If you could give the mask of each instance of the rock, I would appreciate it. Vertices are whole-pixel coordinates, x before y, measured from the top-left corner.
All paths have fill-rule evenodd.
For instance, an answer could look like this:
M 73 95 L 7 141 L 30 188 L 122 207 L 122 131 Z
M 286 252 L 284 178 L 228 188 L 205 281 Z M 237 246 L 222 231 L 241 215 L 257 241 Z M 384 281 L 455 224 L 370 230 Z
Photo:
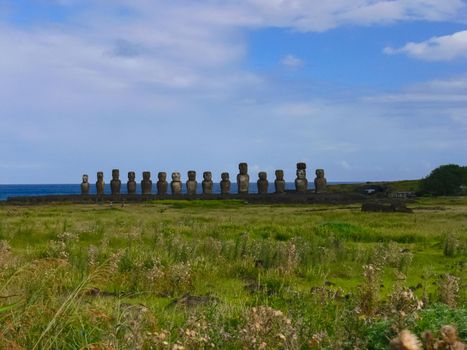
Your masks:
M 406 207 L 405 204 L 401 203 L 389 203 L 391 204 L 376 203 L 370 202 L 372 203 L 364 203 L 362 204 L 361 211 L 366 212 L 394 212 L 413 213 L 412 209 Z
M 181 297 L 182 298 L 176 299 L 169 304 L 169 306 L 182 305 L 188 307 L 194 307 L 202 304 L 206 304 L 212 302 L 217 301 L 218 299 L 212 296 L 206 295 L 208 296 L 198 296 L 187 294 L 186 294 Z

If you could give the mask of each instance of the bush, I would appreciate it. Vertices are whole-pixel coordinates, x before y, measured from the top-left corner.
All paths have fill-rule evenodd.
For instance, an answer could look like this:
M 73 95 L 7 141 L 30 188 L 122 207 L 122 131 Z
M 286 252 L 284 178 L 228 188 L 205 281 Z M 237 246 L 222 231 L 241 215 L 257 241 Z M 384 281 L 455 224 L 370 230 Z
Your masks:
M 426 178 L 422 179 L 420 189 L 423 194 L 440 195 L 455 195 L 461 193 L 461 186 L 467 184 L 467 167 L 463 167 L 453 164 L 443 165 L 433 170 Z

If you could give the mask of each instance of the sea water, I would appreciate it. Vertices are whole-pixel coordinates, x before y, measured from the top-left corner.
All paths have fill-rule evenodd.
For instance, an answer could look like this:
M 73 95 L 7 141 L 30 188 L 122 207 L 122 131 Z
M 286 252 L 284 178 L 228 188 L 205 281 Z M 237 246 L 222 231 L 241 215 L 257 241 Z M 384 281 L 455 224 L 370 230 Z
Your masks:
M 20 184 L 16 185 L 10 184 L 8 185 L 0 185 L 0 200 L 5 200 L 9 197 L 22 196 L 64 195 L 80 194 L 80 184 Z M 257 193 L 257 187 L 256 182 L 250 182 L 249 191 L 251 193 Z M 220 183 L 213 183 L 213 194 L 220 194 Z M 286 190 L 294 190 L 295 186 L 293 182 L 286 182 Z M 230 193 L 237 193 L 237 184 L 232 182 Z M 274 191 L 274 183 L 272 180 L 269 184 L 269 188 L 268 192 L 273 193 Z M 90 194 L 96 194 L 96 189 L 94 184 L 90 184 Z M 126 183 L 122 183 L 121 192 L 123 194 L 127 193 L 126 188 Z M 105 184 L 105 193 L 110 195 L 110 184 Z M 201 181 L 198 185 L 197 193 L 202 193 Z M 156 194 L 157 192 L 155 183 L 153 183 L 152 193 Z M 309 190 L 314 188 L 313 182 L 309 180 Z M 186 193 L 186 185 L 183 183 L 182 193 Z M 140 185 L 138 183 L 137 188 L 137 193 L 141 193 Z M 169 185 L 169 194 L 170 192 L 170 183 Z

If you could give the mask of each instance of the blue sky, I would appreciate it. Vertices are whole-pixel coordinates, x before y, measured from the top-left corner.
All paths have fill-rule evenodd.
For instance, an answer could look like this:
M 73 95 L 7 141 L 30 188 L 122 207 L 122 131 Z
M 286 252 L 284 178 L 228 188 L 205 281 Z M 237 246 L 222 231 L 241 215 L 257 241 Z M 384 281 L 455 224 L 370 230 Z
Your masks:
M 295 162 L 307 161 L 310 180 L 316 168 L 324 168 L 329 181 L 418 179 L 438 165 L 449 163 L 467 164 L 467 1 L 457 0 L 241 0 L 160 1 L 137 0 L 0 0 L 0 183 L 79 183 L 82 173 L 89 173 L 93 182 L 96 171 L 103 170 L 109 180 L 111 168 L 120 168 L 123 179 L 126 172 L 149 170 L 155 175 L 158 171 L 213 171 L 216 180 L 224 170 L 236 175 L 238 162 L 249 162 L 252 181 L 258 171 L 267 171 L 272 181 L 274 169 L 284 168 L 287 181 L 295 178 Z

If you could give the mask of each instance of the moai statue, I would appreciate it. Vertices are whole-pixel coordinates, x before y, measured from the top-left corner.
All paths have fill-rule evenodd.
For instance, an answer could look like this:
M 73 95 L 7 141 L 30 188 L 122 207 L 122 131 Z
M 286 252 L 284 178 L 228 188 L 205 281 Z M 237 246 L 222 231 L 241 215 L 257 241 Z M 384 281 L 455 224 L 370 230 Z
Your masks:
M 258 175 L 259 178 L 257 182 L 258 194 L 267 194 L 268 192 L 268 186 L 267 173 L 265 172 L 259 172 Z
M 225 195 L 230 193 L 231 183 L 231 182 L 229 178 L 229 173 L 227 172 L 223 172 L 221 175 L 221 183 L 220 181 L 221 194 Z
M 297 177 L 295 181 L 295 183 L 296 191 L 301 192 L 306 192 L 308 187 L 308 182 L 306 176 L 306 164 L 304 163 L 297 163 L 297 172 L 296 170 Z
M 213 188 L 212 173 L 209 171 L 205 171 L 203 174 L 202 188 L 203 194 L 212 194 Z
M 173 172 L 172 174 L 171 191 L 173 195 L 177 195 L 181 193 L 182 189 L 181 176 L 179 172 Z
M 128 194 L 130 195 L 134 195 L 136 192 L 137 185 L 135 180 L 136 174 L 135 176 L 135 172 L 131 171 L 129 172 L 128 172 L 127 191 Z
M 248 194 L 249 190 L 249 182 L 248 167 L 247 163 L 240 163 L 239 166 L 239 174 L 237 175 L 237 179 L 238 193 L 241 194 Z
M 121 187 L 121 182 L 119 178 L 119 169 L 113 169 L 112 172 L 112 179 L 110 183 L 111 190 L 111 194 L 114 195 L 120 195 Z
M 276 178 L 274 182 L 275 188 L 275 192 L 278 193 L 283 193 L 285 192 L 285 188 L 284 171 L 282 170 L 276 170 L 275 173 Z
M 158 174 L 158 178 L 157 187 L 158 195 L 165 195 L 167 194 L 168 186 L 168 182 L 166 181 L 167 175 L 167 173 L 165 172 L 159 172 Z
M 324 170 L 322 169 L 317 169 L 316 172 L 316 177 L 314 180 L 315 189 L 315 193 L 319 193 L 324 192 L 326 191 L 326 187 L 327 183 L 326 179 L 324 176 Z
M 197 186 L 196 175 L 196 171 L 190 170 L 192 171 L 188 171 L 188 179 L 186 183 L 187 194 L 190 195 L 194 195 L 196 194 Z
M 103 172 L 97 172 L 97 173 L 96 192 L 99 197 L 103 196 L 105 187 L 104 176 Z
M 81 194 L 84 195 L 88 195 L 89 193 L 90 188 L 88 180 L 89 180 L 89 178 L 87 174 L 84 174 L 82 177 L 81 190 Z
M 150 178 L 151 177 L 151 173 L 149 171 L 145 171 L 144 173 L 143 171 L 143 179 L 141 182 L 141 190 L 143 195 L 146 195 L 151 194 L 152 190 L 152 182 Z

